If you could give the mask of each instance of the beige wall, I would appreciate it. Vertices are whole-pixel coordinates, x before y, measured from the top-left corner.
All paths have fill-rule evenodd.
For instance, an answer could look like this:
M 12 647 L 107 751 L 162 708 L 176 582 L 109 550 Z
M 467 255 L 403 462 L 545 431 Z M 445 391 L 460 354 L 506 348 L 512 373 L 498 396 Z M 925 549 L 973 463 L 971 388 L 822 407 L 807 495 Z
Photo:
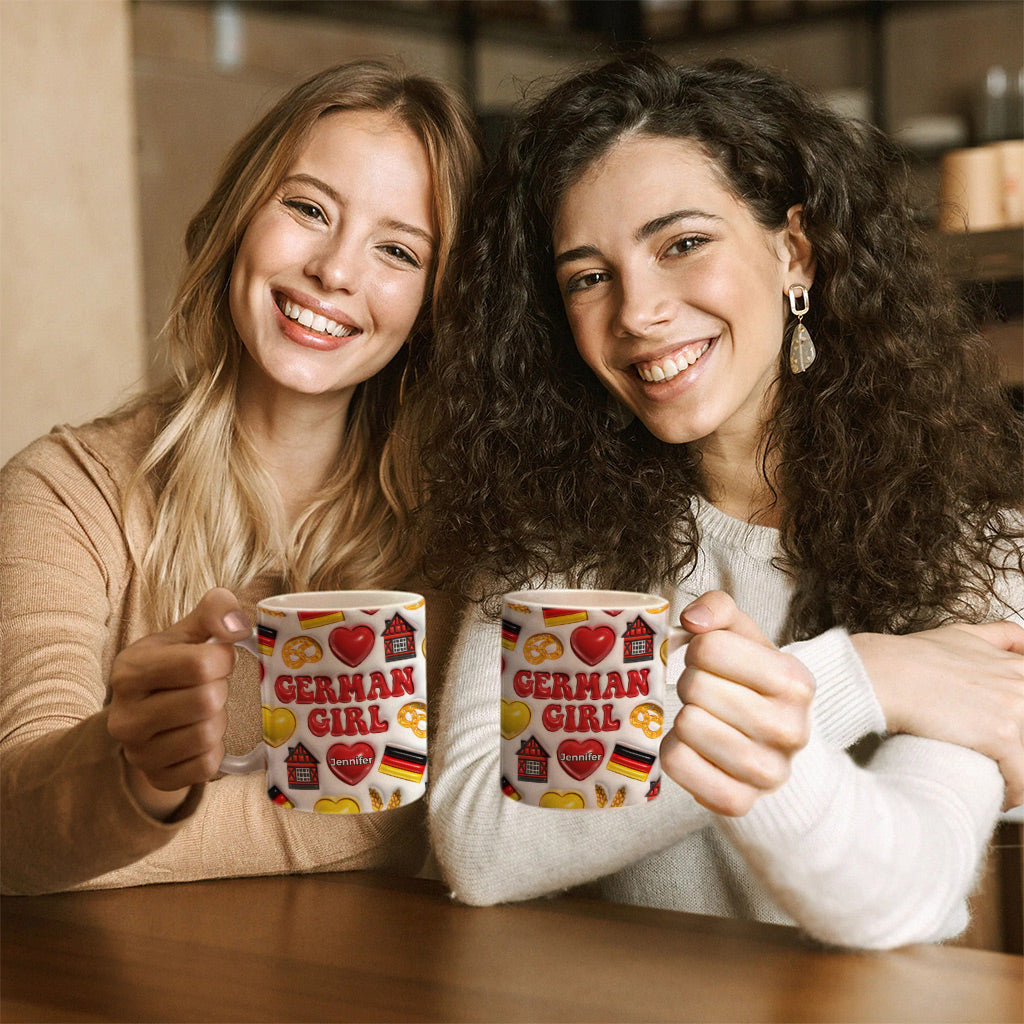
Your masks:
M 3 0 L 0 4 L 0 228 L 2 239 L 0 262 L 0 462 L 56 423 L 87 420 L 119 403 L 144 371 L 144 347 L 142 337 L 129 12 L 122 0 Z

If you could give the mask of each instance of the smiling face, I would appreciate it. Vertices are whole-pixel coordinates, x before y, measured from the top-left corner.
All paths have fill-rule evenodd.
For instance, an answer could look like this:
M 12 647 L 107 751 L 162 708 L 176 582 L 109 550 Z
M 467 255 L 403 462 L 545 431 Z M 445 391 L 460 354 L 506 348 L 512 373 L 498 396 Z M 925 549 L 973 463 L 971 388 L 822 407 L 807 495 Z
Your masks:
M 799 207 L 790 211 L 789 225 L 778 231 L 766 230 L 726 186 L 720 172 L 696 142 L 678 138 L 627 135 L 587 169 L 564 196 L 553 231 L 556 272 L 568 319 L 580 355 L 609 391 L 638 416 L 652 434 L 671 444 L 733 438 L 748 448 L 760 439 L 763 401 L 777 373 L 785 319 L 783 300 L 790 283 L 808 285 L 809 248 L 799 229 Z
M 229 310 L 246 352 L 242 380 L 264 393 L 339 396 L 346 403 L 356 385 L 378 373 L 400 349 L 411 331 L 424 300 L 437 237 L 430 166 L 424 146 L 408 128 L 380 111 L 333 111 L 320 119 L 274 194 L 252 217 L 239 246 L 231 273 Z

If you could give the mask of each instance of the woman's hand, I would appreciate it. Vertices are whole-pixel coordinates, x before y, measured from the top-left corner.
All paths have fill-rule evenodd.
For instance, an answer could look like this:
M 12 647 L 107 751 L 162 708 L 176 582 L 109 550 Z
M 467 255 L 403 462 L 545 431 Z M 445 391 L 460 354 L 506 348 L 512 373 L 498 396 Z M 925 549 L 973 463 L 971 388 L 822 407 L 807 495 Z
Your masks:
M 780 787 L 789 778 L 793 756 L 806 745 L 810 734 L 810 711 L 816 684 L 809 670 L 795 658 L 778 650 L 724 592 L 711 591 L 696 599 L 681 614 L 682 625 L 694 635 L 687 645 L 684 670 L 678 682 L 678 693 L 684 705 L 661 745 L 661 762 L 666 773 L 711 811 L 737 817 L 748 812 L 759 797 Z
M 128 766 L 128 782 L 141 805 L 156 818 L 166 819 L 182 804 L 191 786 L 215 776 L 224 754 L 223 739 L 226 726 L 227 677 L 233 669 L 236 653 L 230 642 L 249 635 L 251 627 L 232 592 L 218 587 L 207 592 L 192 612 L 162 633 L 150 635 L 125 648 L 114 660 L 111 675 L 112 694 L 107 724 L 110 735 L 121 743 Z
M 873 685 L 890 732 L 904 733 L 951 742 L 974 749 L 998 762 L 1006 784 L 1005 809 L 1024 803 L 1024 628 L 1012 622 L 1004 621 L 978 625 L 956 624 L 908 635 L 857 634 L 850 637 Z

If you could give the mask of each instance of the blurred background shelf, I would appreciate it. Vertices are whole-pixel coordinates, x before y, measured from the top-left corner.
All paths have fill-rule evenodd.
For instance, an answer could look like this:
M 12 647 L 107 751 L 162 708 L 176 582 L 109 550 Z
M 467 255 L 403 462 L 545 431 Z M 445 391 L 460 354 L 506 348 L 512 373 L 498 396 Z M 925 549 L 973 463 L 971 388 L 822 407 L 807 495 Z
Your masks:
M 311 17 L 333 24 L 373 24 L 386 29 L 432 33 L 456 42 L 463 50 L 464 86 L 476 106 L 475 50 L 481 43 L 492 42 L 555 53 L 596 56 L 646 45 L 671 50 L 695 46 L 759 46 L 766 36 L 770 49 L 778 33 L 812 33 L 817 29 L 852 32 L 859 36 L 853 47 L 863 64 L 863 115 L 887 130 L 893 126 L 887 95 L 890 63 L 906 48 L 892 45 L 889 23 L 903 16 L 919 19 L 959 5 L 966 7 L 986 2 L 1011 3 L 1016 0 L 250 0 L 245 6 L 285 17 Z
M 1003 379 L 1013 403 L 1018 410 L 1024 410 L 1024 232 L 1019 227 L 993 231 L 942 235 L 942 243 L 951 269 L 963 287 L 966 295 L 973 308 L 982 332 L 992 345 L 994 355 L 999 361 Z
M 1020 228 L 1008 228 L 999 230 L 945 235 L 944 242 L 948 249 L 950 264 L 959 279 L 964 282 L 983 283 L 1021 282 L 1024 277 L 1024 231 Z

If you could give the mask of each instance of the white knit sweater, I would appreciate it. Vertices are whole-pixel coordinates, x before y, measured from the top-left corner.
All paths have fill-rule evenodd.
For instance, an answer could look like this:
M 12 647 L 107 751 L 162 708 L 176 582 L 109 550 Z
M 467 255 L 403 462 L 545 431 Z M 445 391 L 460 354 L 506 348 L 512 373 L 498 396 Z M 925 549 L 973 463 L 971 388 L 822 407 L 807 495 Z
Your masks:
M 969 749 L 910 736 L 885 737 L 865 768 L 844 751 L 857 740 L 885 729 L 882 711 L 846 632 L 839 628 L 787 648 L 811 670 L 817 681 L 811 741 L 794 759 L 791 779 L 778 791 L 760 799 L 746 816 L 734 820 L 713 815 L 665 776 L 660 797 L 647 805 L 602 811 L 541 809 L 505 798 L 499 786 L 500 722 L 499 625 L 472 609 L 454 649 L 437 730 L 431 739 L 432 771 L 429 811 L 432 840 L 441 869 L 459 901 L 479 905 L 530 898 L 591 882 L 612 900 L 703 913 L 795 924 L 825 943 L 875 949 L 958 935 L 968 922 L 967 901 L 1002 802 L 1003 782 L 995 762 Z M 684 590 L 665 589 L 673 620 L 693 597 L 713 588 L 727 592 L 777 642 L 792 594 L 791 580 L 771 564 L 778 551 L 778 531 L 734 520 L 704 502 L 699 509 L 702 555 Z M 681 654 L 670 663 L 664 719 L 671 722 L 681 707 L 673 685 L 682 667 Z

